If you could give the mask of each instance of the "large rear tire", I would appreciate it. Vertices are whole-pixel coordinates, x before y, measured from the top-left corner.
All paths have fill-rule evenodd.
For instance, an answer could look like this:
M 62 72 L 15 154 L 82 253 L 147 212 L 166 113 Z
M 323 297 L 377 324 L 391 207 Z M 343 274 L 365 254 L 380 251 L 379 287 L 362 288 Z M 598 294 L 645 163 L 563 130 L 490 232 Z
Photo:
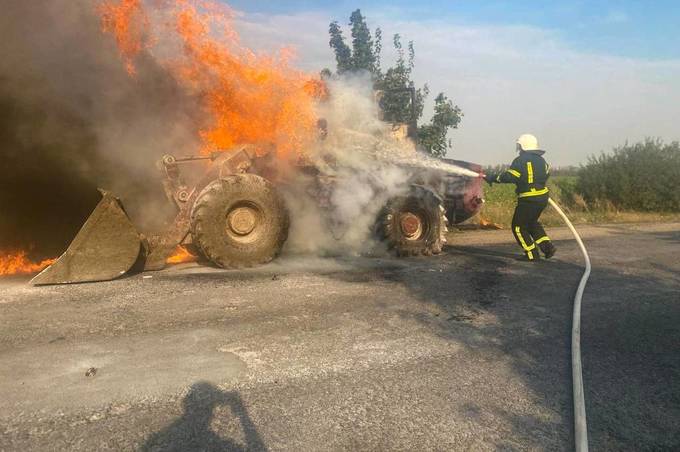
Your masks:
M 441 253 L 443 246 L 446 242 L 447 222 L 441 200 L 432 191 L 420 186 L 413 186 L 409 195 L 392 198 L 382 210 L 378 218 L 376 231 L 379 239 L 387 244 L 388 249 L 392 250 L 399 256 L 431 255 Z
M 289 222 L 288 212 L 282 199 L 273 185 L 262 177 L 252 174 L 238 174 L 209 183 L 197 197 L 191 212 L 191 224 L 192 240 L 202 255 L 216 265 L 225 268 L 243 268 L 267 263 L 279 254 L 288 234 Z

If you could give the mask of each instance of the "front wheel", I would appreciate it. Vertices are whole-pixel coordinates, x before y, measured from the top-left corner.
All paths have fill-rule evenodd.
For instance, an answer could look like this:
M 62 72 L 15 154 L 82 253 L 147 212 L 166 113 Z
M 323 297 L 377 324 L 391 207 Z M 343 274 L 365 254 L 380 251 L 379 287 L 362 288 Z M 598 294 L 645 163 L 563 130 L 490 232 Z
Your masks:
M 250 267 L 268 262 L 279 254 L 288 234 L 289 220 L 288 213 L 283 201 L 273 185 L 262 177 L 252 174 L 237 174 L 213 182 L 206 186 L 198 196 L 192 209 L 191 216 L 192 240 L 202 255 L 218 266 L 226 268 Z
M 420 186 L 413 186 L 409 194 L 391 199 L 382 210 L 377 221 L 376 232 L 379 239 L 387 244 L 388 248 L 395 251 L 398 256 L 426 255 L 439 254 L 446 241 L 445 235 L 447 231 L 444 210 L 441 200 L 432 191 Z

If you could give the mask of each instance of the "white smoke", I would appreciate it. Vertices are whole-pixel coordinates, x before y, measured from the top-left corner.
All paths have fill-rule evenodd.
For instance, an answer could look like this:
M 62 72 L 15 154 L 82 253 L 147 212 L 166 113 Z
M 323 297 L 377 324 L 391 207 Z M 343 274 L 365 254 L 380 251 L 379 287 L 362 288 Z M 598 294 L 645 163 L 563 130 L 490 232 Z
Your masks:
M 340 151 L 336 157 L 346 159 L 350 164 L 355 161 L 357 155 L 362 155 L 395 165 L 405 165 L 427 169 L 432 169 L 473 178 L 479 175 L 473 171 L 454 165 L 432 157 L 417 149 L 415 143 L 411 140 L 396 138 L 391 125 L 380 119 L 380 110 L 374 94 L 373 85 L 369 74 L 345 76 L 329 82 L 330 100 L 320 108 L 320 116 L 328 120 L 329 138 L 325 143 L 327 147 L 332 147 Z
M 291 227 L 286 249 L 293 252 L 314 252 L 322 254 L 357 253 L 366 250 L 371 240 L 373 226 L 380 210 L 390 198 L 406 192 L 408 175 L 404 170 L 377 157 L 383 150 L 401 145 L 390 135 L 390 126 L 379 119 L 379 111 L 374 99 L 370 79 L 361 75 L 329 81 L 329 100 L 319 107 L 318 116 L 327 122 L 327 136 L 314 148 L 306 151 L 310 164 L 320 171 L 319 176 L 301 177 L 296 188 L 285 193 L 291 214 Z
M 309 163 L 321 171 L 320 177 L 302 178 L 296 189 L 289 189 L 286 196 L 291 215 L 291 228 L 286 249 L 291 252 L 316 252 L 322 254 L 355 254 L 376 248 L 373 239 L 374 226 L 381 210 L 391 198 L 405 195 L 409 190 L 412 168 L 434 169 L 476 178 L 476 173 L 426 156 L 418 152 L 413 140 L 396 138 L 391 125 L 381 120 L 379 107 L 375 98 L 372 82 L 368 75 L 352 75 L 328 81 L 329 99 L 319 107 L 318 116 L 327 122 L 327 135 L 315 148 L 308 151 Z M 319 180 L 321 185 L 327 184 L 326 188 L 318 188 Z

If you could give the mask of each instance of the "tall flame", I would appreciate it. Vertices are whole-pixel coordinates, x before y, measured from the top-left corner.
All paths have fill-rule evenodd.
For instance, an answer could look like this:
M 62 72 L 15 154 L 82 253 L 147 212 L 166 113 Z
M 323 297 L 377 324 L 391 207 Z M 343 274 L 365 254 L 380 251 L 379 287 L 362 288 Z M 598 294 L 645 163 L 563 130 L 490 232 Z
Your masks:
M 17 252 L 4 252 L 0 253 L 0 276 L 35 273 L 40 271 L 54 262 L 57 259 L 48 259 L 37 262 L 33 262 L 28 259 L 25 251 L 19 251 Z
M 292 54 L 289 48 L 272 55 L 257 53 L 243 46 L 233 25 L 234 13 L 226 6 L 213 0 L 159 0 L 149 3 L 139 0 L 106 0 L 101 7 L 102 25 L 104 31 L 114 36 L 129 73 L 135 74 L 135 61 L 145 51 L 170 72 L 188 92 L 196 96 L 209 119 L 195 131 L 203 143 L 203 153 L 229 149 L 241 144 L 255 144 L 264 149 L 275 148 L 279 157 L 290 158 L 303 151 L 315 139 L 316 123 L 314 108 L 318 90 L 310 89 L 310 75 L 294 69 L 289 64 Z
M 149 21 L 141 7 L 141 0 L 122 0 L 119 4 L 103 3 L 100 9 L 102 20 L 102 25 L 104 30 L 113 34 L 122 55 L 124 56 L 127 70 L 130 75 L 135 75 L 135 70 L 133 62 L 134 57 L 138 54 L 146 47 L 143 42 L 145 30 L 149 27 Z

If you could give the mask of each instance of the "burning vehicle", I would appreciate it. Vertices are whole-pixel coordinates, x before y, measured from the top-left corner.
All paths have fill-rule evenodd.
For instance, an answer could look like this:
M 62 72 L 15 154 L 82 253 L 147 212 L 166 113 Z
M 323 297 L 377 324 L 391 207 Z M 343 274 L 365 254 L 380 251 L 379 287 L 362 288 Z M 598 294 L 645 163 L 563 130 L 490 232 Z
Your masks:
M 36 285 L 111 280 L 131 271 L 161 270 L 169 257 L 179 244 L 203 261 L 222 268 L 243 268 L 267 263 L 278 255 L 287 239 L 291 218 L 281 192 L 287 184 L 303 182 L 305 191 L 317 201 L 321 212 L 328 212 L 329 227 L 333 227 L 330 198 L 338 177 L 325 172 L 319 167 L 302 161 L 295 165 L 294 172 L 303 176 L 292 179 L 281 171 L 271 153 L 259 155 L 255 146 L 243 146 L 233 151 L 216 153 L 208 157 L 200 156 L 178 158 L 166 154 L 158 164 L 164 175 L 163 183 L 166 196 L 176 207 L 177 213 L 173 222 L 161 233 L 147 236 L 138 232 L 127 215 L 120 200 L 111 193 L 103 190 L 101 200 L 64 254 L 30 281 Z M 446 240 L 447 225 L 463 222 L 477 213 L 483 201 L 481 179 L 453 174 L 444 170 L 412 166 L 402 167 L 409 176 L 402 194 L 389 198 L 375 219 L 372 232 L 374 237 L 400 256 L 431 255 L 440 253 Z M 182 173 L 181 166 L 200 161 L 209 161 L 206 172 L 192 185 L 188 185 Z M 451 159 L 448 163 L 477 172 L 481 170 L 480 166 Z
M 64 169 L 58 183 L 78 174 L 92 193 L 94 185 L 109 187 L 64 253 L 33 279 L 34 285 L 109 280 L 129 272 L 162 269 L 179 246 L 211 265 L 226 268 L 250 267 L 272 261 L 286 246 L 294 250 L 326 252 L 326 235 L 322 246 L 297 247 L 299 240 L 313 240 L 303 216 L 318 220 L 316 231 L 328 231 L 340 250 L 351 240 L 350 253 L 367 252 L 377 243 L 399 255 L 427 255 L 441 253 L 447 224 L 458 224 L 478 212 L 482 196 L 481 180 L 475 177 L 480 168 L 469 163 L 419 158 L 412 142 L 404 158 L 390 159 L 400 139 L 389 139 L 390 125 L 379 120 L 371 79 L 360 80 L 358 86 L 337 86 L 326 106 L 318 98 L 325 90 L 319 77 L 290 66 L 290 51 L 263 52 L 244 47 L 231 23 L 234 15 L 222 2 L 107 0 L 94 9 L 87 1 L 74 6 L 88 26 L 82 33 L 66 23 L 59 29 L 56 50 L 43 50 L 48 40 L 26 41 L 18 28 L 14 45 L 24 44 L 40 56 L 32 86 L 49 94 L 50 103 L 40 98 L 35 111 L 51 108 L 50 118 L 64 119 L 48 134 L 34 134 L 20 150 L 24 161 L 31 163 L 32 144 Z M 157 159 L 165 196 L 175 211 L 163 227 L 145 228 L 156 219 L 157 206 L 146 202 L 148 194 L 158 187 L 152 165 Z M 64 48 L 73 48 L 76 55 L 64 62 L 60 77 L 48 77 L 54 69 L 52 55 Z M 55 209 L 40 219 L 46 240 L 50 244 Z M 71 229 L 57 241 L 48 258 L 61 251 L 76 229 Z M 44 146 L 42 135 L 65 137 L 63 146 Z M 70 203 L 89 208 L 98 200 L 73 197 Z M 26 251 L 33 246 L 21 239 L 15 249 Z M 83 185 L 74 185 L 63 192 L 78 193 Z M 78 211 L 76 227 L 87 212 Z M 17 75 L 16 87 L 21 87 L 22 72 Z M 13 93 L 32 93 L 30 89 L 16 89 Z M 26 60 L 18 50 L 15 62 Z M 40 197 L 37 189 L 25 198 Z M 36 122 L 28 114 L 25 123 Z M 33 108 L 32 98 L 24 102 Z M 303 209 L 297 204 L 304 197 Z

